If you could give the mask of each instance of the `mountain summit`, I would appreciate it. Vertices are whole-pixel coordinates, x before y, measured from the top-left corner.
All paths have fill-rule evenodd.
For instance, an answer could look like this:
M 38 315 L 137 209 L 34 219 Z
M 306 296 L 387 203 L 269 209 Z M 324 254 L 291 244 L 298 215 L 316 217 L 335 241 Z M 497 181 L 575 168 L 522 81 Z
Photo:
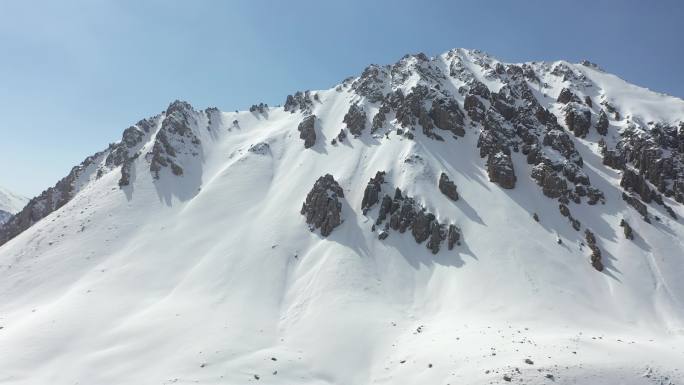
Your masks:
M 88 158 L 0 227 L 0 379 L 11 384 L 59 383 L 135 384 L 142 383 L 403 384 L 440 383 L 488 384 L 493 382 L 631 384 L 684 382 L 684 224 L 684 101 L 629 84 L 592 63 L 544 62 L 508 64 L 477 50 L 455 49 L 438 56 L 408 55 L 390 66 L 374 65 L 328 90 L 295 92 L 280 108 L 256 103 L 247 111 L 198 110 L 186 102 L 175 101 L 162 113 L 125 128 L 121 141 Z

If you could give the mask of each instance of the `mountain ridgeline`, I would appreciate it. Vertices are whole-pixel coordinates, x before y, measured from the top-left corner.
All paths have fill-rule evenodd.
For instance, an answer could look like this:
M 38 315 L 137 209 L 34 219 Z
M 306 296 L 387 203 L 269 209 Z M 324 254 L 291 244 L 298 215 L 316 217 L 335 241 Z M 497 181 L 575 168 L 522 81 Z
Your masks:
M 372 65 L 329 89 L 294 92 L 279 107 L 257 102 L 246 111 L 200 110 L 183 101 L 173 101 L 166 110 L 124 129 L 121 140 L 84 160 L 56 184 L 28 202 L 0 228 L 0 379 L 13 384 L 59 383 L 128 384 L 152 383 L 393 384 L 591 383 L 640 385 L 684 382 L 684 279 L 684 101 L 624 82 L 591 63 L 546 62 L 506 63 L 477 50 L 455 49 L 436 56 L 407 55 L 393 65 Z
M 351 100 L 337 136 L 328 143 L 320 142 L 314 109 L 323 103 L 315 91 L 298 92 L 287 97 L 283 110 L 302 117 L 297 127 L 305 151 L 312 147 L 341 146 L 347 137 L 357 138 L 365 134 L 385 140 L 396 138 L 415 141 L 457 142 L 467 131 L 476 133 L 481 164 L 491 182 L 504 189 L 514 189 L 520 177 L 536 182 L 543 196 L 558 201 L 559 212 L 579 232 L 583 226 L 572 215 L 568 205 L 600 205 L 605 203 L 604 193 L 593 184 L 584 169 L 584 161 L 576 148 L 577 141 L 596 144 L 604 166 L 621 172 L 622 200 L 646 221 L 661 220 L 648 207 L 655 204 L 665 210 L 674 221 L 679 218 L 670 205 L 684 203 L 684 117 L 678 116 L 646 121 L 630 112 L 584 73 L 602 73 L 596 65 L 586 61 L 577 66 L 565 62 L 506 64 L 478 51 L 452 50 L 437 58 L 428 58 L 425 54 L 407 55 L 394 65 L 384 66 L 370 65 L 358 78 L 349 78 L 335 88 L 335 92 L 349 94 Z M 175 177 L 183 177 L 184 169 L 178 157 L 197 157 L 202 150 L 202 143 L 193 130 L 201 119 L 209 131 L 219 129 L 225 116 L 216 107 L 196 112 L 187 102 L 175 101 L 161 114 L 141 121 L 125 130 L 121 141 L 87 158 L 54 186 L 43 192 L 0 228 L 0 246 L 70 201 L 86 183 L 110 172 L 120 173 L 118 184 L 122 189 L 131 183 L 131 167 L 134 161 L 146 161 L 155 181 L 167 170 Z M 437 254 L 441 242 L 447 239 L 451 249 L 460 235 L 453 223 L 441 223 L 412 198 L 403 196 L 398 186 L 380 198 L 385 172 L 378 169 L 378 176 L 365 186 L 363 208 L 364 215 L 374 204 L 381 204 L 374 228 L 383 240 L 391 229 L 402 233 L 409 229 L 419 244 L 429 238 L 428 248 Z M 316 201 L 317 209 L 306 202 L 302 211 L 310 223 L 327 235 L 342 222 L 336 195 L 326 195 L 325 189 L 315 193 L 320 182 L 335 183 L 332 175 L 322 176 L 309 194 L 330 202 Z M 444 172 L 434 185 L 452 199 L 457 200 L 456 186 Z M 251 113 L 267 116 L 271 108 L 262 103 L 249 109 Z M 523 157 L 529 167 L 515 170 L 512 156 Z M 592 264 L 599 271 L 603 269 L 600 257 L 592 256 Z M 420 154 L 406 157 L 405 162 L 421 162 Z M 240 126 L 237 119 L 229 126 Z

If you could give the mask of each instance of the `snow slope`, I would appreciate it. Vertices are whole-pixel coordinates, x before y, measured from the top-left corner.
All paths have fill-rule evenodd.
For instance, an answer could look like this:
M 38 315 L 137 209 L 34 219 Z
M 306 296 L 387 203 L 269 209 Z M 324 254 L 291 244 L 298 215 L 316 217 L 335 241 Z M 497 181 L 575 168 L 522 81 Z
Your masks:
M 162 124 L 160 118 L 131 166 L 131 184 L 119 188 L 120 166 L 83 180 L 72 200 L 0 247 L 0 378 L 1 384 L 457 384 L 505 383 L 504 377 L 529 384 L 676 384 L 684 380 L 684 226 L 653 205 L 662 220 L 648 224 L 621 199 L 620 173 L 601 164 L 596 132 L 574 140 L 590 179 L 605 195 L 605 205 L 572 205 L 572 214 L 595 233 L 607 266 L 603 273 L 592 268 L 582 232 L 576 232 L 558 212 L 558 201 L 545 197 L 529 175 L 530 167 L 519 152 L 512 155 L 518 182 L 510 191 L 490 182 L 478 149 L 479 126 L 470 123 L 463 138 L 429 139 L 417 130 L 414 141 L 398 134 L 394 120 L 373 136 L 368 130 L 333 146 L 351 102 L 361 102 L 370 113 L 378 106 L 360 98 L 347 83 L 319 92 L 311 107 L 318 120 L 316 145 L 305 150 L 297 128 L 303 112 L 290 113 L 279 107 L 260 112 L 222 112 L 211 120 L 205 111 L 194 111 L 191 128 L 202 144 L 196 155 L 179 155 L 182 177 L 163 167 L 157 180 L 150 171 L 150 153 Z M 393 233 L 382 242 L 371 229 L 378 207 L 363 216 L 360 205 L 367 181 L 380 169 L 387 172 L 384 194 L 399 187 L 442 219 L 458 225 L 464 234 L 461 246 L 434 254 L 407 234 Z M 684 101 L 634 87 L 613 76 L 581 65 L 567 64 L 585 75 L 590 83 L 630 115 L 673 122 L 684 117 Z M 330 172 L 344 189 L 343 222 L 328 238 L 308 230 L 299 209 L 316 178 Z M 535 63 L 535 72 L 552 87 L 535 96 L 553 111 L 560 87 L 546 69 L 553 63 Z M 488 57 L 473 51 L 455 50 L 468 64 L 468 72 L 495 90 L 497 81 L 475 62 Z M 438 191 L 436 182 L 443 171 L 457 184 L 461 199 L 454 203 Z M 624 238 L 619 223 L 625 217 L 637 235 L 633 242 Z M 441 80 L 442 88 L 456 90 L 464 81 L 448 76 Z M 448 74 L 447 53 L 431 60 Z M 411 88 L 421 80 L 409 78 L 394 87 Z M 670 198 L 665 198 L 681 219 L 684 209 Z M 610 133 L 617 136 L 625 122 L 611 122 Z M 249 151 L 250 146 L 261 143 L 263 151 Z M 464 97 L 453 92 L 460 105 Z
M 0 224 L 1 224 L 7 221 L 11 215 L 21 210 L 24 206 L 27 203 L 28 199 L 22 196 L 16 194 L 0 186 Z

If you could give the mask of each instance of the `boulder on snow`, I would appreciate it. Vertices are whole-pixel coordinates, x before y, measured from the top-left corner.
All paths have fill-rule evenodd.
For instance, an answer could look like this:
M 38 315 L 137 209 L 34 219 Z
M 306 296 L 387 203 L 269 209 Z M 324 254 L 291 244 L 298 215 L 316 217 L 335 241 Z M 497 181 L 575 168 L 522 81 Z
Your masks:
M 457 191 L 457 187 L 454 182 L 450 180 L 448 176 L 444 173 L 441 173 L 438 184 L 438 187 L 441 192 L 453 201 L 457 201 L 459 199 L 459 195 Z
M 343 191 L 332 175 L 327 174 L 318 179 L 311 190 L 307 195 L 301 209 L 300 213 L 306 217 L 306 221 L 312 230 L 319 229 L 322 236 L 329 236 L 333 230 L 342 223 L 341 210 L 342 206 L 340 199 L 344 197 Z
M 304 148 L 310 148 L 315 144 L 316 140 L 315 123 L 316 119 L 316 115 L 310 115 L 305 117 L 303 121 L 298 125 L 298 130 L 300 133 L 300 138 L 304 140 Z
M 365 128 L 366 122 L 366 115 L 365 111 L 356 104 L 351 104 L 348 111 L 344 116 L 343 121 L 347 126 L 351 134 L 355 136 L 355 137 L 361 135 L 361 134 Z
M 487 162 L 487 169 L 490 181 L 497 183 L 503 188 L 508 189 L 512 189 L 515 187 L 516 177 L 514 171 L 513 164 L 510 156 L 500 151 L 500 152 L 489 155 Z
M 374 177 L 370 179 L 366 187 L 362 200 L 362 208 L 364 216 L 372 206 L 379 202 L 379 195 L 381 191 L 381 186 L 384 181 L 385 171 L 378 171 Z

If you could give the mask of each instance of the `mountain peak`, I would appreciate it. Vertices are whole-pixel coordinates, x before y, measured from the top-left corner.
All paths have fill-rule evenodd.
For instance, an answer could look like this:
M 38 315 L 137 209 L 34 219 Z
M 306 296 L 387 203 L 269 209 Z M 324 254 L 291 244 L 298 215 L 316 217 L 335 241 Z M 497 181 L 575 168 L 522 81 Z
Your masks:
M 195 110 L 188 102 L 173 101 L 162 114 L 138 121 L 123 132 L 122 140 L 85 159 L 58 183 L 35 198 L 0 230 L 0 309 L 6 359 L 0 362 L 0 371 L 19 378 L 53 379 L 60 370 L 55 364 L 67 362 L 91 376 L 67 380 L 94 383 L 187 382 L 202 377 L 208 382 L 243 383 L 254 380 L 290 383 L 437 383 L 460 378 L 479 385 L 506 378 L 533 384 L 558 378 L 569 383 L 644 381 L 632 368 L 645 365 L 669 380 L 681 380 L 681 334 L 684 329 L 684 244 L 684 145 L 684 101 L 639 88 L 587 64 L 552 62 L 506 63 L 477 50 L 456 49 L 431 58 L 424 54 L 408 55 L 391 65 L 369 65 L 363 73 L 327 90 L 300 91 L 288 96 L 282 108 L 256 104 L 248 111 Z M 51 361 L 36 353 L 34 342 L 56 355 Z M 453 357 L 478 367 L 453 365 Z M 139 360 L 141 351 L 156 359 Z M 648 351 L 648 364 L 638 352 Z

